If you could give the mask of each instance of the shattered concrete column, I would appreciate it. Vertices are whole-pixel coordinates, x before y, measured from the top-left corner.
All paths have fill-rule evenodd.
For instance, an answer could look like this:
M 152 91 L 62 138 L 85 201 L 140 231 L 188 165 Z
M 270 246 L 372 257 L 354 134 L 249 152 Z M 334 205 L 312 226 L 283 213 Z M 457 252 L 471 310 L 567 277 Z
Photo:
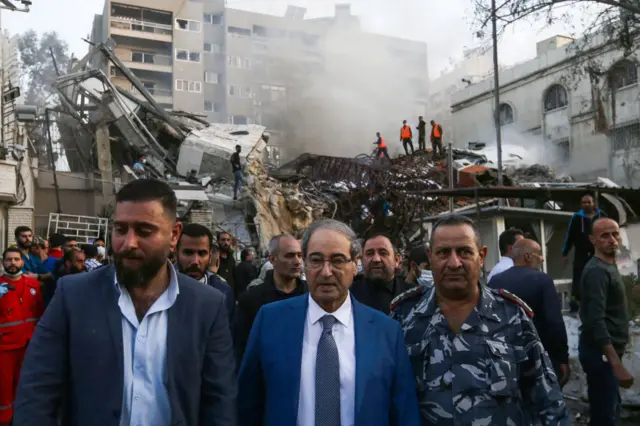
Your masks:
M 111 152 L 110 146 L 109 131 L 108 127 L 105 123 L 101 123 L 97 127 L 95 135 L 98 159 L 98 166 L 101 173 L 102 202 L 107 205 L 113 196 L 114 192 Z

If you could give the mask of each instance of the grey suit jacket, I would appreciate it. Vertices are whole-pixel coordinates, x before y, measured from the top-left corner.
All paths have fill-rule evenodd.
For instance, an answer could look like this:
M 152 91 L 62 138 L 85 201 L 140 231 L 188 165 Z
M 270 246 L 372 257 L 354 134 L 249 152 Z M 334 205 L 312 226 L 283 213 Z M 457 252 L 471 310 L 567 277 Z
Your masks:
M 59 282 L 54 296 L 39 324 L 27 350 L 20 377 L 18 392 L 14 407 L 14 426 L 57 426 L 60 412 L 65 426 L 119 426 L 123 395 L 123 342 L 120 310 L 118 306 L 118 293 L 114 285 L 114 266 L 108 266 L 86 273 L 64 277 Z M 167 385 L 172 411 L 172 426 L 236 426 L 236 406 L 237 388 L 231 335 L 223 296 L 218 290 L 202 284 L 182 274 L 178 274 L 180 292 L 175 303 L 169 310 L 167 341 Z

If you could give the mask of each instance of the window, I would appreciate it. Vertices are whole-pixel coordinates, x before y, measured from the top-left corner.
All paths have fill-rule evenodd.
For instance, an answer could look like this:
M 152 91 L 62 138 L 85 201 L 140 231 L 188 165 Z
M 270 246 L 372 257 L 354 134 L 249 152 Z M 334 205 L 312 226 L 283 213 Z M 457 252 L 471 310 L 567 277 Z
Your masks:
M 245 98 L 251 98 L 252 96 L 252 92 L 251 87 L 247 87 L 249 86 L 245 87 L 240 87 L 240 97 Z
M 186 91 L 196 93 L 202 93 L 202 83 L 197 81 L 177 80 L 175 82 L 175 91 Z
M 217 54 L 221 53 L 221 46 L 220 44 L 208 43 L 204 43 L 204 45 L 203 49 L 205 53 L 212 53 Z
M 233 116 L 229 116 L 229 122 L 230 124 L 241 125 L 246 125 L 250 124 L 250 120 L 248 117 L 240 115 L 231 115 Z
M 506 125 L 511 124 L 514 122 L 514 116 L 512 106 L 506 103 L 502 103 L 499 107 L 499 115 L 500 125 L 502 126 Z
M 239 88 L 238 86 L 230 85 L 228 87 L 228 95 L 233 97 L 235 96 L 239 96 Z
M 544 98 L 544 112 L 549 112 L 561 108 L 568 106 L 568 97 L 567 92 L 563 86 L 556 84 L 550 87 L 547 91 Z
M 570 159 L 570 143 L 567 139 L 555 142 L 556 150 L 556 154 L 558 155 L 559 159 L 562 163 L 567 163 Z
M 204 16 L 203 20 L 205 24 L 216 25 L 222 25 L 223 23 L 223 15 L 221 14 L 204 14 Z
M 618 127 L 611 132 L 609 137 L 614 151 L 628 151 L 628 150 L 640 147 L 640 130 L 638 124 L 633 124 L 622 127 Z
M 132 52 L 131 57 L 132 62 L 144 63 L 149 64 L 155 64 L 154 55 L 150 53 L 138 52 Z
M 183 49 L 176 49 L 176 54 L 175 56 L 176 60 L 194 62 L 200 62 L 201 58 L 200 52 L 191 52 L 187 50 Z
M 110 66 L 109 69 L 110 75 L 111 77 L 115 77 L 117 75 L 116 68 L 114 66 Z
M 204 111 L 207 112 L 218 112 L 220 111 L 220 107 L 219 103 L 211 101 L 205 101 L 204 104 Z
M 182 19 L 178 18 L 175 22 L 175 28 L 179 30 L 194 32 L 200 32 L 201 28 L 201 23 L 198 21 L 186 19 Z
M 219 82 L 219 74 L 213 72 L 207 71 L 205 73 L 205 83 L 214 84 L 218 84 Z
M 251 67 L 251 59 L 247 57 L 228 56 L 228 60 L 227 62 L 229 67 L 236 68 L 242 68 L 247 69 Z
M 249 29 L 237 27 L 229 26 L 227 30 L 230 36 L 235 37 L 242 38 L 251 36 L 251 30 Z
M 636 63 L 629 60 L 622 60 L 614 65 L 609 72 L 610 84 L 613 90 L 619 89 L 633 85 L 638 82 L 638 71 Z

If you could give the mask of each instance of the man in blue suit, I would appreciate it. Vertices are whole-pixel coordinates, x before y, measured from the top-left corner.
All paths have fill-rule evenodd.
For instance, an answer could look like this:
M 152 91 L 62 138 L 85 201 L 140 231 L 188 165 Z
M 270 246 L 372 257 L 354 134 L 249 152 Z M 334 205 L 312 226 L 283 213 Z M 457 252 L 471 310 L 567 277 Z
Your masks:
M 359 303 L 350 296 L 349 289 L 357 272 L 356 236 L 348 226 L 331 219 L 313 223 L 305 233 L 302 244 L 309 294 L 263 306 L 253 325 L 239 375 L 239 424 L 245 426 L 420 426 L 420 419 L 415 382 L 399 324 L 383 314 Z
M 176 272 L 168 260 L 170 251 L 177 243 L 182 227 L 176 220 L 176 196 L 169 186 L 161 181 L 141 179 L 127 184 L 117 193 L 112 237 L 115 265 L 97 269 L 93 272 L 70 275 L 59 280 L 56 292 L 29 345 L 21 374 L 14 411 L 14 426 L 139 426 L 236 426 L 236 389 L 234 356 L 224 297 L 219 291 Z

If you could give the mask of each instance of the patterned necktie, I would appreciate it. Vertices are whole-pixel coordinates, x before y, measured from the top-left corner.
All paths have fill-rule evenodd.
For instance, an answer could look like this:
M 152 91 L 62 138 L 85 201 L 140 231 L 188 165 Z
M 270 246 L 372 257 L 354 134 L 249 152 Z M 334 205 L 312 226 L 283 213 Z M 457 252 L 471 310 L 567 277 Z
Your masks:
M 339 358 L 336 343 L 332 334 L 332 329 L 337 320 L 333 315 L 326 315 L 321 318 L 323 327 L 323 331 L 318 343 L 317 351 L 315 389 L 316 389 L 315 400 L 315 426 L 340 426 L 340 381 Z

